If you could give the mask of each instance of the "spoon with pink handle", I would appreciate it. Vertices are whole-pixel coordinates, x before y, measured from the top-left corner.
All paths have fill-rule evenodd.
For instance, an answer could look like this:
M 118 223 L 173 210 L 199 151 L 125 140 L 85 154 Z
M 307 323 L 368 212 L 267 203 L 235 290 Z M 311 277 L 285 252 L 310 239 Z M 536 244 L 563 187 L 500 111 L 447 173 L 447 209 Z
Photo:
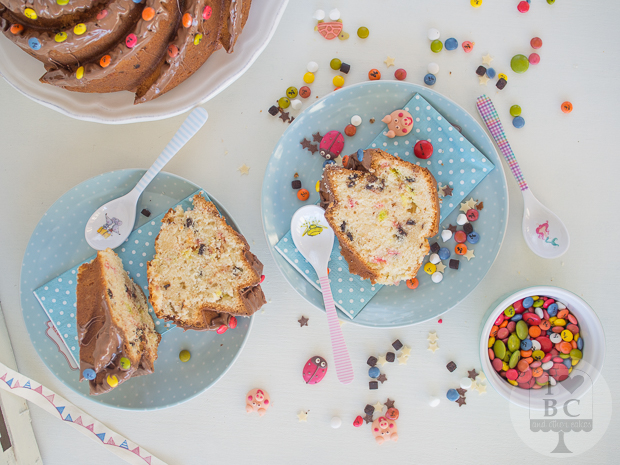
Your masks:
M 560 257 L 568 250 L 570 242 L 569 234 L 565 225 L 555 214 L 536 199 L 530 189 L 525 180 L 515 156 L 506 137 L 499 117 L 491 100 L 485 94 L 477 98 L 477 109 L 507 162 L 521 189 L 524 201 L 524 212 L 522 226 L 522 232 L 526 243 L 533 252 L 543 258 L 551 259 Z
M 350 358 L 338 319 L 329 281 L 327 268 L 334 241 L 334 233 L 325 218 L 323 208 L 313 205 L 303 207 L 296 211 L 291 220 L 291 235 L 296 248 L 313 267 L 317 273 L 321 287 L 328 323 L 337 377 L 342 384 L 348 384 L 353 381 L 354 375 Z

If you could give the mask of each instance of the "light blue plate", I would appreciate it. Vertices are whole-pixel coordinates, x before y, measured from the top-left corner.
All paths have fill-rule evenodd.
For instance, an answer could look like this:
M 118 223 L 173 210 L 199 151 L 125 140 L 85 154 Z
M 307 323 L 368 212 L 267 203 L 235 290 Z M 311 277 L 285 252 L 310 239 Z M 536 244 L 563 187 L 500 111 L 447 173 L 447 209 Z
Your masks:
M 262 193 L 262 217 L 265 234 L 275 261 L 287 280 L 300 295 L 319 309 L 324 310 L 321 294 L 273 248 L 289 230 L 291 217 L 296 210 L 305 204 L 319 202 L 315 184 L 320 178 L 324 159 L 316 152 L 313 156 L 299 144 L 318 130 L 322 135 L 331 130 L 343 131 L 353 115 L 360 115 L 363 121 L 354 137 L 346 137 L 343 155 L 354 153 L 357 149 L 367 147 L 385 126 L 381 121 L 384 115 L 404 106 L 417 91 L 451 123 L 461 127 L 463 135 L 497 167 L 471 192 L 471 197 L 485 203 L 479 219 L 472 225 L 482 238 L 474 247 L 476 257 L 469 261 L 452 253 L 452 258 L 460 258 L 461 268 L 457 271 L 448 268 L 448 261 L 444 261 L 446 268 L 443 281 L 435 285 L 422 270 L 418 275 L 420 286 L 414 291 L 404 285 L 383 287 L 353 321 L 339 311 L 341 319 L 365 326 L 383 328 L 399 327 L 420 323 L 445 313 L 467 297 L 488 272 L 499 252 L 505 233 L 508 214 L 508 194 L 504 170 L 493 143 L 476 120 L 458 105 L 445 97 L 425 87 L 410 83 L 391 81 L 376 81 L 357 84 L 331 93 L 302 112 L 286 130 L 276 146 L 266 169 Z M 299 173 L 302 186 L 310 191 L 310 199 L 306 202 L 299 201 L 291 185 L 295 173 Z M 458 207 L 441 223 L 456 225 Z M 453 251 L 456 244 L 453 239 L 445 243 Z M 445 245 L 438 236 L 429 241 Z M 368 122 L 372 118 L 376 119 L 374 125 Z
M 69 387 L 91 400 L 114 407 L 136 410 L 152 410 L 168 407 L 192 398 L 215 384 L 233 364 L 244 346 L 252 324 L 252 318 L 239 318 L 237 327 L 221 335 L 210 332 L 183 331 L 177 328 L 162 336 L 154 373 L 132 379 L 110 392 L 99 396 L 90 396 L 87 382 L 80 383 L 78 370 L 70 365 L 67 358 L 47 334 L 55 334 L 46 326 L 49 320 L 32 291 L 93 254 L 93 250 L 84 239 L 84 226 L 93 211 L 101 205 L 130 191 L 144 173 L 144 170 L 130 169 L 105 173 L 80 184 L 66 193 L 52 205 L 36 227 L 30 239 L 22 265 L 20 291 L 24 319 L 34 346 L 49 369 Z M 166 211 L 200 187 L 177 176 L 162 172 L 154 179 L 141 196 L 137 210 L 136 229 L 150 220 L 139 213 L 145 208 L 149 209 L 152 218 Z M 238 229 L 231 217 L 219 203 L 211 198 L 232 228 Z M 191 360 L 183 364 L 177 356 L 182 349 L 191 351 Z

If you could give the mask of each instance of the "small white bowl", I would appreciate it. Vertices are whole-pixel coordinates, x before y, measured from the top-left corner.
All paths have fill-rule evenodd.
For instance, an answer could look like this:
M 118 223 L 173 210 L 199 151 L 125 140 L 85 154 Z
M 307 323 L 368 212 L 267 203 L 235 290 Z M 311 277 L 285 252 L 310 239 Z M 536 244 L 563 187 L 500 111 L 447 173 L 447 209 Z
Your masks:
M 548 296 L 565 304 L 578 320 L 581 335 L 584 339 L 583 359 L 576 365 L 575 370 L 579 370 L 589 378 L 588 382 L 584 382 L 571 393 L 565 389 L 556 389 L 554 397 L 559 403 L 572 399 L 579 399 L 588 392 L 600 374 L 603 365 L 606 345 L 603 327 L 593 309 L 582 299 L 576 295 L 564 289 L 550 286 L 537 286 L 523 289 L 500 298 L 491 306 L 483 318 L 480 337 L 480 350 L 481 366 L 493 388 L 505 398 L 516 405 L 525 408 L 540 410 L 544 408 L 544 397 L 549 398 L 547 389 L 524 389 L 511 385 L 498 374 L 492 366 L 488 353 L 488 340 L 491 329 L 498 316 L 510 305 L 514 302 L 529 296 Z

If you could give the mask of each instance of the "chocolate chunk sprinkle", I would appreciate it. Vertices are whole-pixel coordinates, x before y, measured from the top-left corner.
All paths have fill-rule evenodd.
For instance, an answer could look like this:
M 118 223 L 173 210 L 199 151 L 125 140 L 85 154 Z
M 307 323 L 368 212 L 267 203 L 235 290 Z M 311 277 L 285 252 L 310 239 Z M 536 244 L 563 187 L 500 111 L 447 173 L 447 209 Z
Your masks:
M 483 66 L 482 65 L 478 67 L 476 71 L 476 74 L 480 76 L 484 76 L 486 73 L 487 69 Z
M 378 382 L 376 381 L 370 381 L 369 384 L 369 388 L 370 390 L 374 390 L 378 389 Z
M 472 223 L 465 223 L 467 224 L 463 225 L 463 231 L 467 234 L 471 234 L 469 233 L 473 232 L 473 226 L 470 224 Z
M 376 357 L 372 356 L 370 356 L 367 361 L 367 364 L 372 367 L 374 367 L 376 364 L 378 360 Z
M 403 346 L 403 344 L 397 338 L 392 344 L 395 350 L 400 350 Z
M 460 263 L 459 260 L 455 259 L 451 259 L 449 263 L 449 268 L 451 269 L 458 270 L 459 268 Z
M 151 213 L 148 209 L 147 210 L 146 208 L 141 211 L 141 214 L 147 217 L 150 217 Z
M 441 247 L 440 246 L 436 241 L 435 243 L 431 244 L 430 248 L 431 252 L 436 253 L 438 253 Z
M 392 362 L 394 362 L 396 357 L 395 358 L 395 354 L 392 352 L 388 352 L 386 355 L 386 360 L 391 363 Z
M 457 367 L 457 365 L 452 361 L 446 365 L 446 367 L 450 372 L 454 372 Z
M 275 116 L 279 113 L 279 111 L 278 107 L 274 105 L 275 106 L 271 106 L 268 111 L 270 115 Z
M 198 252 L 199 255 L 203 255 L 206 248 L 206 245 L 204 244 L 200 244 Z
M 375 409 L 374 408 L 372 405 L 368 404 L 367 404 L 364 409 L 364 411 L 367 415 L 371 415 L 373 414 Z
M 292 181 L 292 188 L 295 189 L 300 189 L 302 186 L 302 184 L 300 180 L 296 180 Z

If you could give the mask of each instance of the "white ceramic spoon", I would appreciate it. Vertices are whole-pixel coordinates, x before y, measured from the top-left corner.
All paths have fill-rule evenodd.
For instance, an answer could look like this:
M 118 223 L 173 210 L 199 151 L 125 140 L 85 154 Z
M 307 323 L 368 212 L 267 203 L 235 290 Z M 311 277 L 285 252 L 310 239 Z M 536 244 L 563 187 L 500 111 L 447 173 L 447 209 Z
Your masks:
M 568 250 L 570 243 L 569 233 L 563 222 L 550 210 L 537 200 L 527 185 L 515 156 L 506 137 L 499 117 L 491 100 L 485 94 L 477 98 L 477 107 L 491 134 L 505 158 L 521 189 L 524 201 L 524 212 L 522 226 L 522 233 L 527 244 L 533 252 L 543 258 L 551 259 L 560 257 Z
M 207 120 L 209 114 L 202 108 L 198 107 L 193 110 L 157 159 L 132 190 L 127 194 L 111 201 L 98 208 L 89 219 L 85 228 L 85 238 L 89 245 L 97 250 L 103 250 L 109 247 L 114 249 L 124 242 L 132 231 L 135 222 L 137 202 L 141 194 L 148 185 L 174 155 L 194 136 Z
M 321 286 L 327 317 L 337 377 L 342 384 L 348 384 L 352 382 L 354 375 L 350 358 L 338 319 L 329 281 L 327 268 L 334 242 L 334 233 L 324 217 L 325 210 L 312 204 L 301 208 L 295 212 L 291 221 L 291 235 L 296 248 L 313 267 L 317 273 Z

